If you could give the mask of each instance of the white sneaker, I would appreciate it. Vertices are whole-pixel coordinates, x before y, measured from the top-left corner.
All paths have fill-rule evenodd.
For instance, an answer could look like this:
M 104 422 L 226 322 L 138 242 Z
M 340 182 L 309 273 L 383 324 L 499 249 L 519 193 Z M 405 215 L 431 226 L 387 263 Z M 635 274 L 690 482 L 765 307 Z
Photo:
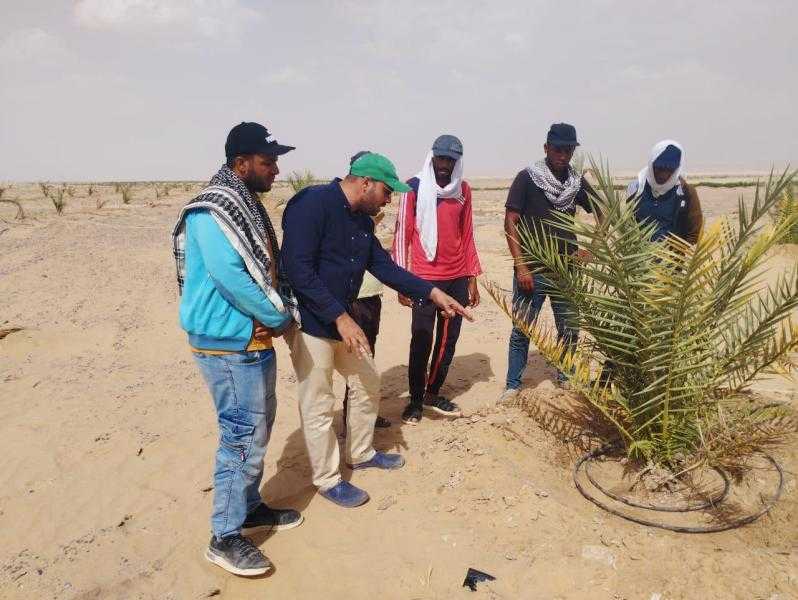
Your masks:
M 496 404 L 503 405 L 511 405 L 515 404 L 518 398 L 520 390 L 516 389 L 508 388 L 503 391 L 498 400 Z

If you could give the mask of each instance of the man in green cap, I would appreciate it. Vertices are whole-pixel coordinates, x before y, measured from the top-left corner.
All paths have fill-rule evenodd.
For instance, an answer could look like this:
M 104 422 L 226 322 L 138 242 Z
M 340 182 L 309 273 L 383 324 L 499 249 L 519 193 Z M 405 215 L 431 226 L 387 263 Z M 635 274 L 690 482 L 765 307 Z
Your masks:
M 287 336 L 298 384 L 298 397 L 303 430 L 313 473 L 313 482 L 325 498 L 345 507 L 359 506 L 368 500 L 368 493 L 342 479 L 337 438 L 332 428 L 335 399 L 332 390 L 332 373 L 335 369 L 345 378 L 350 390 L 345 448 L 345 461 L 354 470 L 369 468 L 396 469 L 405 465 L 401 455 L 376 452 L 373 446 L 374 427 L 380 395 L 380 378 L 365 334 L 348 313 L 357 296 L 366 270 L 384 284 L 417 302 L 429 299 L 448 317 L 462 315 L 471 320 L 471 315 L 463 306 L 439 289 L 396 265 L 374 235 L 373 217 L 390 202 L 392 192 L 407 192 L 410 188 L 400 180 L 391 161 L 379 154 L 369 152 L 353 162 L 348 175 L 342 180 L 337 178 L 328 184 L 305 188 L 289 200 L 283 216 L 282 266 L 297 297 L 302 330 L 292 330 Z

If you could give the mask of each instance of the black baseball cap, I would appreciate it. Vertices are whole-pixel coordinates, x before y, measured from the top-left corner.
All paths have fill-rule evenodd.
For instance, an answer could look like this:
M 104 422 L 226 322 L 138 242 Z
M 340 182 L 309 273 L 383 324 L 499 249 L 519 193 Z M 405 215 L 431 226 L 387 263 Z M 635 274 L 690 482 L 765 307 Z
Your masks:
M 225 154 L 228 158 L 240 155 L 257 154 L 263 154 L 271 156 L 278 156 L 295 149 L 295 147 L 278 144 L 276 140 L 263 125 L 253 122 L 243 122 L 230 129 L 225 145 Z
M 577 140 L 576 131 L 573 125 L 565 123 L 557 123 L 552 124 L 547 135 L 547 143 L 556 146 L 569 146 L 574 147 L 580 145 Z

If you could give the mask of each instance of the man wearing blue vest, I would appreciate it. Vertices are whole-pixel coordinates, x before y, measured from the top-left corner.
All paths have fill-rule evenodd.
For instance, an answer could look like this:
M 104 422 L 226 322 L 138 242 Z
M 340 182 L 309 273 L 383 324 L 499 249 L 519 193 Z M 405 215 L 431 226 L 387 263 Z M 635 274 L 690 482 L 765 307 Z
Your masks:
M 703 225 L 703 217 L 700 203 L 696 189 L 683 179 L 684 163 L 684 151 L 681 145 L 673 140 L 664 140 L 653 146 L 648 164 L 640 171 L 637 178 L 631 182 L 627 190 L 627 199 L 637 201 L 635 215 L 638 222 L 655 224 L 655 228 L 652 235 L 654 241 L 662 240 L 670 234 L 677 235 L 691 244 L 696 244 Z

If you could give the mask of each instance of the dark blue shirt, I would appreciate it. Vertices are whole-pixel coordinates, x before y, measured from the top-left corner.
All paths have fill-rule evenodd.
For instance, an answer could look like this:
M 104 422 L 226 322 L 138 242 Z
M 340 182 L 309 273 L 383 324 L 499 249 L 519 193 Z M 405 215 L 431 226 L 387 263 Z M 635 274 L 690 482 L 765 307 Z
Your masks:
M 338 179 L 326 185 L 312 186 L 302 190 L 289 201 L 284 213 L 282 224 L 284 234 L 281 252 L 282 267 L 298 299 L 303 332 L 314 336 L 340 340 L 340 336 L 334 323 L 335 319 L 347 311 L 358 294 L 365 270 L 369 271 L 384 284 L 417 301 L 428 298 L 433 286 L 396 265 L 374 235 L 374 222 L 368 215 L 352 211 Z
M 639 223 L 655 224 L 656 228 L 652 236 L 652 241 L 659 241 L 671 233 L 675 232 L 679 211 L 686 206 L 685 197 L 681 191 L 681 186 L 677 185 L 664 194 L 656 198 L 653 195 L 650 185 L 646 183 L 637 205 L 635 216 Z

